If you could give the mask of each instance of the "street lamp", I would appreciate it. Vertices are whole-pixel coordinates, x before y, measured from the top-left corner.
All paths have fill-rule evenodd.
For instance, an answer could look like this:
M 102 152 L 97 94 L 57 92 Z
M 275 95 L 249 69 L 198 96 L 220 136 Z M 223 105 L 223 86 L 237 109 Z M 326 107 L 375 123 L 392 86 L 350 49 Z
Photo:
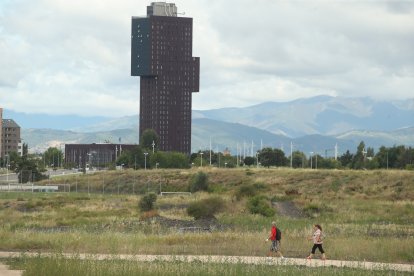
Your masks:
M 201 166 L 202 167 L 203 153 L 204 152 L 200 152 L 201 158 L 201 162 L 200 160 Z
M 8 189 L 10 192 L 10 185 L 8 175 L 8 171 L 9 167 L 10 159 L 9 155 L 5 155 L 6 159 L 6 180 L 8 184 Z
M 225 162 L 225 169 L 227 165 L 227 162 Z
M 147 169 L 146 162 L 148 153 L 146 152 L 144 153 L 145 159 L 144 163 L 145 171 Z
M 152 152 L 154 155 L 155 142 L 153 139 L 152 146 Z
M 388 152 L 387 150 L 386 157 L 386 167 L 388 171 L 388 163 L 389 161 L 388 156 Z
M 91 156 L 92 154 L 91 153 L 87 153 L 88 157 L 88 161 L 87 168 L 84 169 L 87 169 L 89 172 L 91 165 Z
M 310 160 L 311 158 L 310 162 L 311 160 L 310 166 L 311 164 L 311 170 L 312 168 L 312 162 L 313 156 L 313 152 L 310 152 Z

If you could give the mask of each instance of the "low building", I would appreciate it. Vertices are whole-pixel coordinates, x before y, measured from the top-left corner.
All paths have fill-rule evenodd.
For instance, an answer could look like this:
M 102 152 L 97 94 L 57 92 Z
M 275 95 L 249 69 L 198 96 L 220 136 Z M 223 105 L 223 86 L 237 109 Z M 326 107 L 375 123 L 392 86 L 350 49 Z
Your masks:
M 91 167 L 101 168 L 105 167 L 115 162 L 117 158 L 121 155 L 123 151 L 130 150 L 139 145 L 135 144 L 124 144 L 94 143 L 92 144 L 65 144 L 65 164 L 70 165 L 75 168 L 93 168 Z
M 20 126 L 13 120 L 11 119 L 2 119 L 1 134 L 1 157 L 3 158 L 8 155 L 12 152 L 16 152 L 20 155 L 22 155 L 21 130 Z

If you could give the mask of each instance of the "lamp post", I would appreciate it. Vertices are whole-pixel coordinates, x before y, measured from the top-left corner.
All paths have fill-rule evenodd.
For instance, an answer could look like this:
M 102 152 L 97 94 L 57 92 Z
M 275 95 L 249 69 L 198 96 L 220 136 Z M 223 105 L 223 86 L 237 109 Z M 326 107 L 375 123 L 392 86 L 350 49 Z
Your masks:
M 313 156 L 313 152 L 310 152 L 310 160 L 311 158 L 310 162 L 311 160 L 310 166 L 311 164 L 311 170 L 312 168 L 312 162 Z
M 147 167 L 146 162 L 148 153 L 146 151 L 144 154 L 144 160 L 145 158 L 144 163 L 144 167 L 146 171 Z
M 8 172 L 10 160 L 9 155 L 5 155 L 6 159 L 6 181 L 8 184 L 8 190 L 10 193 L 10 185 L 8 176 Z
M 200 162 L 202 168 L 203 153 L 204 152 L 200 152 L 201 157 Z
M 388 152 L 387 150 L 386 157 L 386 168 L 388 171 L 388 159 L 389 161 L 388 156 Z
M 155 142 L 153 139 L 152 146 L 152 152 L 154 155 Z
M 91 153 L 87 153 L 88 157 L 88 163 L 87 170 L 89 171 L 90 170 L 91 162 L 91 156 L 92 154 Z
M 227 162 L 225 162 L 225 169 L 227 166 Z

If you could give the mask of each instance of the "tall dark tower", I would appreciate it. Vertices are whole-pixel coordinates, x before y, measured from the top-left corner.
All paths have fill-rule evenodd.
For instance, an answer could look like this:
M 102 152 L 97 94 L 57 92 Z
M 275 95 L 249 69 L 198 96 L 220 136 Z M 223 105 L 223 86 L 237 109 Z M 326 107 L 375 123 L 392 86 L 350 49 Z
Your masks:
M 192 56 L 192 18 L 177 17 L 177 8 L 174 3 L 154 2 L 147 9 L 147 17 L 132 17 L 131 66 L 131 76 L 140 76 L 140 137 L 145 129 L 154 129 L 160 138 L 158 148 L 164 151 L 175 151 L 191 154 L 191 128 L 192 92 L 199 92 L 199 73 L 200 59 Z

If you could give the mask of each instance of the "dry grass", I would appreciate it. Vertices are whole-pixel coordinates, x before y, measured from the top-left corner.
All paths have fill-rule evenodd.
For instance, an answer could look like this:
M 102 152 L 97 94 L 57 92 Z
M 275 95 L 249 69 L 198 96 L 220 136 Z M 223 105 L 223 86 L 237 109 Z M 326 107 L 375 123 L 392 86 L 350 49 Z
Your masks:
M 184 195 L 158 197 L 156 204 L 160 215 L 171 219 L 192 220 L 186 213 L 186 206 L 195 200 L 205 199 L 213 194 L 222 197 L 227 203 L 226 210 L 217 216 L 220 223 L 232 226 L 229 231 L 194 234 L 178 233 L 176 229 L 166 229 L 151 220 L 141 220 L 142 215 L 137 208 L 140 195 L 132 195 L 131 191 L 145 193 L 149 186 L 155 189 L 161 184 L 168 191 L 185 191 L 191 178 L 198 170 L 160 170 L 108 172 L 91 175 L 56 179 L 51 181 L 71 183 L 71 193 L 54 194 L 0 193 L 0 250 L 29 250 L 105 253 L 178 254 L 264 255 L 270 245 L 263 243 L 268 234 L 270 221 L 276 220 L 283 232 L 282 250 L 289 256 L 300 257 L 307 254 L 311 246 L 305 239 L 311 232 L 311 225 L 317 222 L 322 224 L 328 236 L 325 245 L 329 258 L 414 263 L 414 172 L 404 171 L 360 171 L 261 169 L 218 169 L 206 168 L 212 188 L 210 193 L 197 193 L 190 196 Z M 302 218 L 290 218 L 277 215 L 271 219 L 249 214 L 246 205 L 247 197 L 237 201 L 235 195 L 240 185 L 259 183 L 265 187 L 261 193 L 270 199 L 292 201 L 309 216 Z M 73 193 L 75 183 L 83 192 L 89 183 L 91 195 Z M 129 195 L 117 195 L 118 187 Z M 102 194 L 102 180 L 105 185 L 105 195 Z

